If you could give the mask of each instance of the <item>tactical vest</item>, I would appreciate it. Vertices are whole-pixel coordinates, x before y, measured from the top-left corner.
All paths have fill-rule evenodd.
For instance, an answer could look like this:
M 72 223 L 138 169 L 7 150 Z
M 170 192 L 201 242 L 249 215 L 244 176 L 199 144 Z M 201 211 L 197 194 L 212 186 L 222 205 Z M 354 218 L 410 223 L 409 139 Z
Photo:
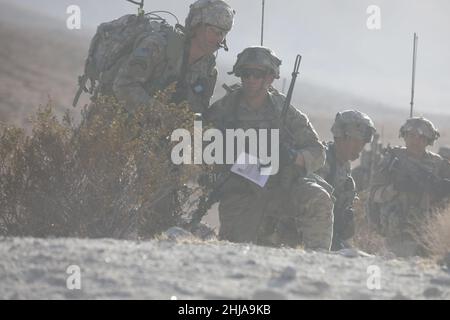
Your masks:
M 241 95 L 241 85 L 235 85 L 228 88 L 225 99 L 230 99 L 225 103 L 230 107 L 230 111 L 222 121 L 225 128 L 230 129 L 237 129 L 241 128 L 245 130 L 249 128 L 262 129 L 279 129 L 283 126 L 281 117 L 284 103 L 284 97 L 274 88 L 269 88 L 270 102 L 270 106 L 273 110 L 268 117 L 242 119 L 239 115 L 239 111 Z M 293 145 L 292 138 L 285 134 L 283 130 L 280 130 L 279 151 L 279 160 L 280 164 L 279 173 L 270 177 L 268 185 L 282 184 L 288 189 L 292 182 L 302 174 L 298 167 L 293 163 L 292 158 L 288 153 L 288 147 Z M 268 136 L 266 141 L 270 143 L 270 136 Z M 268 149 L 271 155 L 271 147 L 269 144 Z M 249 125 L 252 121 L 256 125 Z M 262 122 L 266 125 L 261 126 Z M 268 130 L 268 135 L 270 134 L 270 130 Z M 237 156 L 235 149 L 235 157 Z

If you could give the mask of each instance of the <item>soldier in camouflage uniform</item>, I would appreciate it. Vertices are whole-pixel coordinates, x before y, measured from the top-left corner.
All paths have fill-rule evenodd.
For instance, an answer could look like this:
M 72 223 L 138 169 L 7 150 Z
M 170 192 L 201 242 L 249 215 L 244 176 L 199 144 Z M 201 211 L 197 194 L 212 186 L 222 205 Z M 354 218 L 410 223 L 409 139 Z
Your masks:
M 228 176 L 219 193 L 220 238 L 235 242 L 251 242 L 264 245 L 279 245 L 286 244 L 295 246 L 301 244 L 309 248 L 324 249 L 329 250 L 331 245 L 333 217 L 332 212 L 333 204 L 328 192 L 307 176 L 321 167 L 324 162 L 324 147 L 320 142 L 317 134 L 305 114 L 290 106 L 287 112 L 285 125 L 290 133 L 289 137 L 286 130 L 280 130 L 280 146 L 290 145 L 289 154 L 286 147 L 280 147 L 280 168 L 277 174 L 270 177 L 266 185 L 262 187 L 238 175 L 229 172 L 229 167 L 225 165 Z M 221 130 L 230 129 L 280 129 L 282 123 L 281 114 L 285 100 L 284 96 L 272 89 L 271 85 L 275 78 L 279 78 L 279 67 L 281 62 L 270 49 L 263 47 L 249 47 L 239 54 L 232 73 L 241 78 L 242 86 L 228 94 L 217 102 L 206 112 L 205 117 Z M 293 222 L 288 234 L 278 229 L 277 225 L 283 218 Z
M 232 27 L 235 12 L 224 0 L 197 0 L 190 6 L 190 10 L 185 22 L 184 31 L 179 28 L 175 28 L 164 22 L 151 21 L 149 29 L 142 30 L 138 28 L 141 33 L 134 42 L 133 48 L 130 54 L 125 54 L 110 68 L 103 72 L 99 81 L 98 93 L 108 96 L 114 96 L 119 101 L 124 102 L 125 109 L 132 115 L 139 107 L 152 103 L 154 93 L 165 88 L 176 80 L 177 85 L 173 100 L 177 103 L 187 101 L 192 111 L 201 113 L 208 108 L 216 82 L 217 76 L 216 62 L 214 53 L 221 47 L 226 48 L 225 37 Z M 171 185 L 165 185 L 161 184 L 155 194 L 155 201 L 150 210 L 166 215 L 171 215 L 175 210 L 178 191 Z M 138 23 L 140 18 L 132 17 L 128 15 L 114 22 L 126 28 L 127 23 Z M 93 104 L 86 115 L 85 126 L 89 123 L 97 111 Z M 107 26 L 100 29 L 105 33 L 109 32 Z M 95 38 L 92 43 L 95 50 Z
M 437 129 L 429 120 L 422 118 L 411 118 L 400 128 L 400 135 L 404 140 L 407 147 L 396 147 L 388 150 L 380 164 L 374 177 L 370 191 L 369 208 L 369 217 L 371 222 L 386 239 L 387 247 L 394 253 L 400 256 L 422 255 L 426 253 L 420 240 L 421 226 L 430 216 L 435 208 L 449 193 L 449 180 L 444 180 L 450 178 L 450 163 L 437 154 L 426 150 L 427 145 L 432 145 L 439 136 Z
M 355 110 L 347 110 L 337 114 L 333 125 L 331 131 L 335 140 L 326 144 L 326 164 L 317 172 L 334 188 L 333 195 L 335 197 L 334 212 L 334 221 L 332 250 L 338 250 L 348 246 L 347 241 L 353 237 L 354 233 L 354 220 L 353 203 L 356 197 L 356 192 L 355 183 L 352 177 L 351 166 L 351 161 L 357 160 L 365 145 L 371 141 L 375 132 L 375 128 L 373 122 L 367 115 Z
M 226 2 L 221 0 L 199 0 L 190 6 L 190 11 L 185 23 L 185 34 L 175 32 L 171 27 L 162 25 L 160 29 L 144 37 L 138 41 L 131 55 L 125 58 L 117 72 L 112 87 L 113 94 L 120 101 L 125 101 L 127 110 L 132 111 L 141 106 L 150 103 L 153 95 L 158 89 L 163 89 L 173 82 L 178 80 L 175 98 L 176 102 L 187 100 L 194 112 L 202 112 L 208 107 L 215 85 L 217 77 L 217 71 L 214 53 L 221 47 L 226 47 L 225 37 L 232 27 L 234 12 Z

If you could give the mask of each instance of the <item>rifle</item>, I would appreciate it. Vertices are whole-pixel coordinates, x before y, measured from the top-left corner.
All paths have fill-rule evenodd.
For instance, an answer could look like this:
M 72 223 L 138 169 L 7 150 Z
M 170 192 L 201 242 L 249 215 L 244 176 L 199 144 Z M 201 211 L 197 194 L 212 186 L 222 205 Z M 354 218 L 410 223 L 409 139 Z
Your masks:
M 292 76 L 291 81 L 283 108 L 281 116 L 282 117 L 282 121 L 283 127 L 285 127 L 286 117 L 292 98 L 293 92 L 295 85 L 296 80 L 299 73 L 299 69 L 302 57 L 300 54 L 298 54 L 295 61 L 294 65 L 294 69 L 292 73 Z
M 298 54 L 295 61 L 291 81 L 286 97 L 281 114 L 280 136 L 286 135 L 289 140 L 294 141 L 293 136 L 287 127 L 286 124 L 287 113 L 291 103 L 293 92 L 295 85 L 296 80 L 299 73 L 299 69 L 302 58 L 301 54 Z M 297 153 L 288 146 L 283 144 L 287 151 L 288 157 L 289 162 L 295 162 Z
M 221 188 L 228 180 L 230 176 L 230 172 L 225 172 L 227 173 L 209 175 L 213 177 L 210 183 L 211 187 L 211 191 L 208 194 L 201 196 L 199 203 L 197 208 L 192 215 L 191 221 L 186 225 L 186 228 L 191 231 L 195 231 L 195 230 L 199 225 L 202 219 L 213 204 L 220 200 L 220 194 Z
M 88 77 L 86 74 L 82 74 L 84 75 L 78 77 L 78 81 L 79 87 L 74 98 L 72 105 L 74 107 L 76 107 L 77 104 L 82 92 L 88 92 L 93 93 L 86 87 L 87 79 L 88 81 Z
M 219 200 L 219 194 L 223 185 L 227 182 L 231 175 L 230 171 L 214 175 L 211 185 L 212 185 L 210 193 L 200 199 L 198 207 L 193 214 L 190 222 L 186 226 L 187 229 L 192 231 L 197 227 L 203 217 L 212 205 Z M 280 129 L 284 130 L 290 137 L 294 137 L 285 126 L 287 111 L 290 106 L 291 101 L 296 79 L 299 72 L 298 72 L 301 60 L 301 55 L 297 55 L 295 62 L 294 69 L 290 86 L 282 111 L 281 120 L 282 118 L 282 125 Z M 231 87 L 224 85 L 225 90 L 230 93 L 240 87 L 240 85 L 233 85 Z M 295 161 L 296 152 L 287 147 L 291 160 Z
M 388 172 L 393 178 L 395 187 L 400 191 L 421 194 L 425 193 L 434 196 L 437 200 L 441 200 L 450 196 L 450 179 L 447 179 L 436 176 L 433 172 L 414 162 L 406 157 L 402 157 L 395 155 L 390 149 L 386 150 L 393 156 L 387 168 Z

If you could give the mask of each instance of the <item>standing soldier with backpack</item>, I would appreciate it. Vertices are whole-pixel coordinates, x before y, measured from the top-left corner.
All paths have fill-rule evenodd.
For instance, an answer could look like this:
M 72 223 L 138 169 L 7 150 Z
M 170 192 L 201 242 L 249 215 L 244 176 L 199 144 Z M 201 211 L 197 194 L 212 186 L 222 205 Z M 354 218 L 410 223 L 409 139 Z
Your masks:
M 80 79 L 80 89 L 95 95 L 99 93 L 103 95 L 113 96 L 125 104 L 126 111 L 133 113 L 139 106 L 150 104 L 156 91 L 164 89 L 170 84 L 177 81 L 177 90 L 174 97 L 175 102 L 187 101 L 194 112 L 203 112 L 208 106 L 217 80 L 217 72 L 214 53 L 221 47 L 227 49 L 225 39 L 233 24 L 234 11 L 224 0 L 198 0 L 191 5 L 184 29 L 179 24 L 174 28 L 165 22 L 152 19 L 152 14 L 127 15 L 111 22 L 100 25 L 91 43 L 85 69 L 85 73 Z M 84 86 L 88 78 L 92 84 L 89 90 Z M 78 101 L 78 93 L 73 105 Z
M 170 25 L 155 12 L 143 13 L 143 0 L 138 14 L 129 14 L 113 21 L 101 24 L 91 42 L 83 76 L 79 78 L 80 87 L 74 99 L 74 107 L 81 93 L 88 92 L 94 96 L 87 112 L 83 117 L 80 128 L 94 128 L 94 135 L 99 130 L 95 120 L 100 116 L 100 125 L 112 127 L 109 115 L 102 107 L 102 103 L 95 103 L 97 95 L 116 98 L 132 117 L 140 107 L 151 107 L 156 92 L 164 89 L 176 81 L 176 90 L 171 100 L 178 104 L 186 100 L 193 112 L 200 113 L 207 109 L 216 83 L 217 71 L 214 53 L 221 47 L 227 49 L 225 39 L 233 24 L 234 11 L 224 0 L 198 0 L 191 5 L 184 27 L 178 24 L 174 28 Z M 168 181 L 162 180 L 158 184 L 147 202 L 144 214 L 149 217 L 158 217 L 151 221 L 156 225 L 161 221 L 170 220 L 178 205 L 178 186 L 169 176 Z M 125 185 L 123 192 L 124 198 L 134 199 L 134 193 L 129 185 Z M 134 226 L 138 224 L 139 214 L 130 214 L 124 219 L 133 220 L 129 224 Z M 152 150 L 152 152 L 160 154 L 163 161 L 167 160 L 162 150 Z M 142 166 L 147 170 L 161 170 L 156 166 Z M 142 163 L 135 165 L 140 175 Z M 122 188 L 122 184 L 117 181 L 117 188 Z M 86 83 L 89 79 L 90 89 L 86 88 Z M 130 137 L 136 133 L 130 128 Z M 75 139 L 82 136 L 77 133 Z M 135 235 L 134 229 L 130 232 Z

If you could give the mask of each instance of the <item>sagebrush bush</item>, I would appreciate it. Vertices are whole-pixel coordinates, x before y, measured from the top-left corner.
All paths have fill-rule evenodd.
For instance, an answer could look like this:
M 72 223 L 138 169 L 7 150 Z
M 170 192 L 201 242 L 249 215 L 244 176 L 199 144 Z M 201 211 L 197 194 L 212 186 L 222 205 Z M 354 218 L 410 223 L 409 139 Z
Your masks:
M 151 237 L 179 222 L 181 211 L 180 190 L 190 177 L 205 169 L 195 165 L 176 166 L 171 162 L 170 155 L 174 143 L 170 139 L 173 129 L 182 128 L 192 131 L 194 116 L 186 103 L 175 104 L 169 102 L 174 90 L 173 85 L 164 91 L 156 94 L 154 103 L 142 107 L 133 115 L 128 114 L 121 104 L 109 97 L 100 97 L 84 111 L 81 125 L 75 126 L 68 112 L 60 122 L 54 115 L 50 104 L 40 109 L 34 118 L 32 134 L 28 137 L 21 128 L 9 127 L 2 129 L 0 144 L 0 230 L 4 235 L 45 237 L 50 236 L 103 237 L 124 238 L 134 236 Z M 168 196 L 173 202 L 170 212 L 156 209 L 157 199 Z
M 424 224 L 420 229 L 420 232 L 418 236 L 418 239 L 425 249 L 428 255 L 435 258 L 442 258 L 450 253 L 450 205 L 447 205 L 434 213 Z

